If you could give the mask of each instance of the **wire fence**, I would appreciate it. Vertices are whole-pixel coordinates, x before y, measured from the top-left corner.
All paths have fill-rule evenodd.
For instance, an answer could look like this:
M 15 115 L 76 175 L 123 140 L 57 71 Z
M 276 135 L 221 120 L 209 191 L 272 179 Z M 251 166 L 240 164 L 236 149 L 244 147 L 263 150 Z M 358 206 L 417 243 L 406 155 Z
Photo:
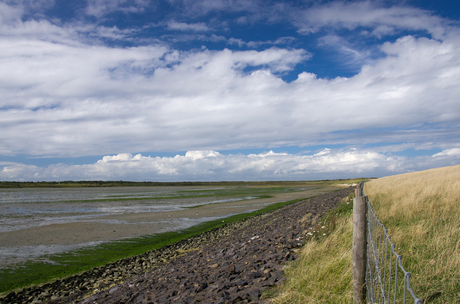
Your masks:
M 410 278 L 411 274 L 404 269 L 401 262 L 402 257 L 395 252 L 395 245 L 392 243 L 385 227 L 380 221 L 372 207 L 366 195 L 365 199 L 367 206 L 367 224 L 366 222 L 367 248 L 366 287 L 366 295 L 367 303 L 406 303 L 407 297 L 412 297 L 415 304 L 423 304 L 423 301 L 416 296 L 410 286 Z M 364 197 L 364 191 L 362 190 L 363 184 L 361 184 L 361 190 Z

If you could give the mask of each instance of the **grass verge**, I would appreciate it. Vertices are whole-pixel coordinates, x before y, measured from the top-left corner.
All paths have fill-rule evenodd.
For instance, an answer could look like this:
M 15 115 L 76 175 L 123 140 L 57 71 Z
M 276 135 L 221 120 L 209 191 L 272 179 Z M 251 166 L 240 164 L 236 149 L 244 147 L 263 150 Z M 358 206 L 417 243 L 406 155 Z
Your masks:
M 276 203 L 259 210 L 253 212 L 240 214 L 228 217 L 224 219 L 205 222 L 189 228 L 174 232 L 170 232 L 106 243 L 93 247 L 66 253 L 47 256 L 48 262 L 27 262 L 17 267 L 0 270 L 0 293 L 4 293 L 27 286 L 40 284 L 51 281 L 58 278 L 62 278 L 77 274 L 118 260 L 124 258 L 137 255 L 172 244 L 181 240 L 222 226 L 226 224 L 235 222 L 246 218 L 264 213 L 304 199 L 298 199 L 291 201 Z
M 354 193 L 343 200 L 336 209 L 329 212 L 307 234 L 308 238 L 305 245 L 301 250 L 300 258 L 285 268 L 286 282 L 281 286 L 271 290 L 263 295 L 268 298 L 272 298 L 272 302 L 277 304 L 330 303 L 352 303 L 352 210 Z
M 387 177 L 367 182 L 364 189 L 377 215 L 387 229 L 392 241 L 396 246 L 396 252 L 401 255 L 404 268 L 411 273 L 411 286 L 417 296 L 427 303 L 460 303 L 460 165 Z M 338 208 L 332 212 L 310 232 L 310 239 L 301 250 L 301 258 L 285 268 L 286 281 L 283 285 L 264 294 L 267 298 L 271 298 L 273 303 L 352 303 L 352 218 L 351 203 L 345 206 L 343 201 Z
M 405 269 L 411 273 L 411 286 L 417 296 L 427 303 L 460 303 L 460 166 L 452 166 L 382 178 L 366 183 L 364 190 L 372 204 L 376 213 L 387 228 L 392 241 L 396 246 L 396 252 L 403 257 L 402 262 Z

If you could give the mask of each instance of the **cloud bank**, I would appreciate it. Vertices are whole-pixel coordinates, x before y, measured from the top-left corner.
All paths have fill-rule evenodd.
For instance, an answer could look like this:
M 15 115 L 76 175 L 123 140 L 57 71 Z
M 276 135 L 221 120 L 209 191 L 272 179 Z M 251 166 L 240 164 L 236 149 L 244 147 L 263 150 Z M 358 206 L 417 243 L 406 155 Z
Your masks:
M 160 8 L 145 1 L 105 1 L 95 0 L 82 7 L 70 21 L 48 19 L 45 13 L 54 3 L 41 1 L 32 6 L 23 2 L 0 3 L 0 155 L 6 157 L 24 155 L 30 158 L 69 158 L 96 155 L 105 156 L 95 164 L 79 165 L 57 164 L 46 167 L 18 164 L 5 164 L 0 179 L 165 179 L 276 179 L 307 178 L 348 174 L 379 175 L 427 167 L 427 163 L 448 164 L 457 161 L 460 135 L 460 38 L 458 24 L 422 9 L 405 6 L 380 7 L 370 1 L 348 2 L 337 1 L 297 9 L 291 5 L 272 2 L 263 10 L 261 1 L 242 1 L 240 7 L 229 1 L 170 1 L 168 5 L 177 8 L 158 23 L 147 22 L 140 26 L 126 27 L 87 21 L 97 17 L 109 24 L 116 14 L 132 15 L 157 12 Z M 300 44 L 301 39 L 317 34 L 316 47 L 332 47 L 359 67 L 355 75 L 348 77 L 319 77 L 307 69 L 318 55 Z M 273 24 L 289 23 L 300 36 L 294 37 L 283 32 L 278 39 L 253 41 L 230 36 L 232 25 Z M 267 149 L 290 146 L 307 147 L 315 145 L 357 147 L 359 150 L 319 152 L 313 155 L 225 155 L 224 151 L 242 149 Z M 365 150 L 372 145 L 391 148 L 409 146 L 413 149 L 443 150 L 432 157 L 404 159 L 392 155 L 389 151 Z M 151 151 L 217 151 L 200 158 L 197 152 L 171 158 L 151 158 L 140 155 Z M 214 41 L 227 44 L 224 48 L 193 47 L 180 49 L 172 43 L 173 39 L 187 41 Z M 350 41 L 374 42 L 367 50 Z M 162 35 L 140 35 L 153 29 L 164 31 Z M 291 82 L 282 78 L 293 72 L 295 76 Z M 233 15 L 224 18 L 223 12 L 230 9 Z M 174 31 L 186 36 L 171 36 Z
M 431 156 L 424 156 L 415 158 L 387 155 L 370 150 L 346 149 L 337 150 L 325 149 L 311 155 L 295 155 L 270 151 L 258 154 L 233 154 L 223 155 L 216 151 L 189 151 L 184 155 L 177 155 L 173 157 L 153 157 L 126 153 L 115 155 L 105 156 L 95 163 L 84 165 L 73 165 L 59 164 L 42 167 L 11 163 L 0 163 L 0 179 L 15 181 L 79 180 L 124 180 L 143 181 L 147 180 L 164 181 L 219 181 L 294 180 L 331 179 L 358 177 L 370 177 L 383 174 L 392 175 L 422 169 L 452 165 L 460 160 L 460 149 L 449 149 Z

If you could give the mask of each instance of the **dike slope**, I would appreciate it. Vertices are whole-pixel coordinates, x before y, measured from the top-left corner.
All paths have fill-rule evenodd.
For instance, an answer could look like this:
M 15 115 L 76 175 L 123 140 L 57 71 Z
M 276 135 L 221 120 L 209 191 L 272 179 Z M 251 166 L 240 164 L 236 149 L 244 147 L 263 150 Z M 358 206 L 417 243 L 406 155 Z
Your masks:
M 0 299 L 0 303 L 96 303 L 100 304 L 117 303 L 261 303 L 267 301 L 261 298 L 263 291 L 284 281 L 282 270 L 284 264 L 295 259 L 308 228 L 316 224 L 327 211 L 336 207 L 340 201 L 355 189 L 351 187 L 290 204 L 270 212 L 221 227 L 162 248 L 137 256 L 120 260 L 78 275 L 41 286 L 26 288 L 19 292 L 13 292 Z

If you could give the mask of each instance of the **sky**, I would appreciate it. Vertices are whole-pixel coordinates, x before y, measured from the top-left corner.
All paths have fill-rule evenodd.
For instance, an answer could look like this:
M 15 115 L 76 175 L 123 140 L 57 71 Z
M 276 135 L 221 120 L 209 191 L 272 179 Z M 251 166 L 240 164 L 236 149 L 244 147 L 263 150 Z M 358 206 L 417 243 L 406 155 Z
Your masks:
M 311 180 L 385 176 L 460 164 L 460 1 L 308 1 L 234 0 L 32 0 L 0 0 L 0 181 L 124 180 L 141 181 Z

